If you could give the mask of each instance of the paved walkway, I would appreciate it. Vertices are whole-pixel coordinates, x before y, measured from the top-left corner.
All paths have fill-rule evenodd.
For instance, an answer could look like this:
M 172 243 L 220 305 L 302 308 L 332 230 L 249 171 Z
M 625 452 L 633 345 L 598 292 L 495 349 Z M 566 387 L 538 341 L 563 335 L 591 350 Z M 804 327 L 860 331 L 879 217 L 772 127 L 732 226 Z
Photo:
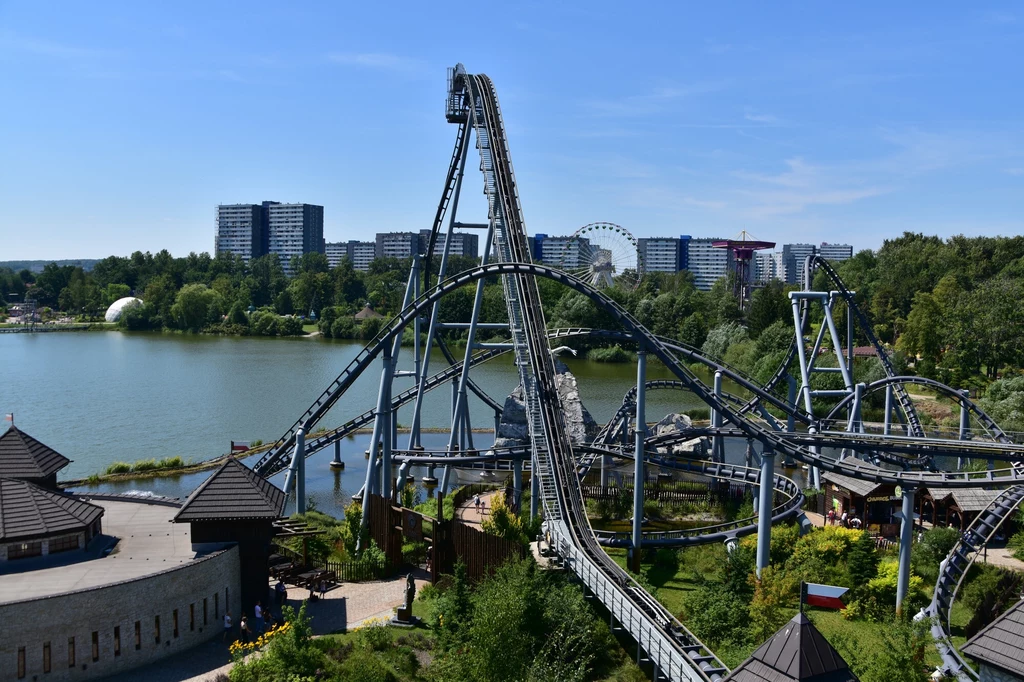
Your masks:
M 492 498 L 500 491 L 490 491 L 480 495 L 481 502 L 483 503 L 483 511 L 476 508 L 474 504 L 474 498 L 472 497 L 465 501 L 461 507 L 456 510 L 456 518 L 469 524 L 480 525 L 485 517 L 490 513 L 489 511 L 492 507 Z
M 307 613 L 310 617 L 314 634 L 319 635 L 346 631 L 371 618 L 391 618 L 395 609 L 404 602 L 405 575 L 388 580 L 362 583 L 345 583 L 328 591 L 323 599 L 307 603 Z M 227 675 L 230 669 L 228 646 L 218 637 L 206 643 L 188 650 L 187 655 L 173 657 L 136 669 L 105 678 L 105 682 L 134 682 L 138 680 L 149 682 L 216 682 L 219 675 Z M 286 603 L 297 611 L 309 594 L 308 590 L 289 585 Z M 418 591 L 429 582 L 427 574 L 421 570 L 413 574 Z M 278 612 L 275 604 L 273 611 Z

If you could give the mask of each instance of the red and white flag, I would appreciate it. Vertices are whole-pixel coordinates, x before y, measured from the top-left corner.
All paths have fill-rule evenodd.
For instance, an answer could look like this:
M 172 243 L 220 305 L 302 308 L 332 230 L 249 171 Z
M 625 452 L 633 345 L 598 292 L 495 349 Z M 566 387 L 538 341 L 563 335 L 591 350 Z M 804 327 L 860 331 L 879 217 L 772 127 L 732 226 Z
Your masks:
M 14 419 L 14 417 L 13 413 L 7 413 L 9 414 L 5 414 L 4 421 L 8 421 L 13 423 Z
M 246 441 L 231 441 L 231 452 L 244 452 L 250 450 L 250 442 Z
M 809 605 L 823 608 L 840 609 L 845 609 L 846 605 L 842 600 L 842 596 L 847 592 L 849 588 L 826 585 L 811 583 L 802 583 L 802 587 L 801 602 Z

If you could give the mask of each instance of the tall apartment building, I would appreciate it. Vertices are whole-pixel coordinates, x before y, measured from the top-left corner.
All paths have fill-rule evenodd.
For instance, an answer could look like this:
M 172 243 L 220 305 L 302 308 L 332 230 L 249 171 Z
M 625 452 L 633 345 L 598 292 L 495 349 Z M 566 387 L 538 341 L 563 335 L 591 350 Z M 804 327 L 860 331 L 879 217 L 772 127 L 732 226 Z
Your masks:
M 266 253 L 267 224 L 262 206 L 255 204 L 217 205 L 216 226 L 215 254 L 228 253 L 239 255 L 246 263 Z
M 555 267 L 572 268 L 580 267 L 581 263 L 589 262 L 591 255 L 591 245 L 588 239 L 584 238 L 573 239 L 568 236 L 551 236 L 538 232 L 530 241 L 531 251 L 534 261 Z
M 463 232 L 453 232 L 452 241 L 449 254 L 475 258 L 479 258 L 479 235 Z M 442 256 L 447 235 L 443 232 L 438 234 L 431 256 Z M 423 228 L 420 232 L 420 253 L 425 253 L 428 246 L 431 231 Z
M 843 261 L 852 258 L 853 254 L 853 249 L 852 245 L 840 244 L 830 244 L 823 241 L 818 249 L 818 254 L 827 260 L 838 261 Z
M 783 256 L 782 252 L 767 252 L 754 254 L 754 264 L 753 273 L 754 281 L 759 284 L 765 284 L 773 280 L 780 280 L 785 281 L 786 274 Z
M 314 252 L 324 253 L 325 249 L 323 235 L 323 207 L 309 204 L 295 204 L 269 203 L 268 208 L 269 221 L 268 230 L 268 252 L 277 255 L 286 274 L 292 276 L 291 261 L 292 257 Z
M 782 253 L 786 274 L 785 281 L 790 284 L 796 284 L 803 288 L 807 288 L 807 284 L 804 277 L 804 268 L 805 262 L 808 257 L 816 255 L 817 250 L 814 244 L 784 244 Z
M 696 288 L 707 291 L 711 289 L 716 281 L 727 276 L 734 267 L 732 250 L 716 248 L 713 245 L 715 241 L 722 241 L 717 238 L 691 238 L 688 243 L 688 269 L 693 275 Z
M 392 232 L 390 233 L 377 233 L 375 243 L 375 258 L 387 257 L 402 258 L 408 258 L 420 252 L 420 234 L 411 232 Z
M 366 272 L 375 257 L 376 246 L 375 242 L 368 242 L 351 240 L 347 242 L 326 243 L 325 250 L 329 267 L 334 268 L 340 263 L 343 258 L 348 258 L 352 265 L 353 269 Z
M 641 238 L 637 240 L 639 253 L 645 272 L 658 272 L 675 273 L 685 269 L 688 254 L 685 248 L 690 238 L 681 238 Z

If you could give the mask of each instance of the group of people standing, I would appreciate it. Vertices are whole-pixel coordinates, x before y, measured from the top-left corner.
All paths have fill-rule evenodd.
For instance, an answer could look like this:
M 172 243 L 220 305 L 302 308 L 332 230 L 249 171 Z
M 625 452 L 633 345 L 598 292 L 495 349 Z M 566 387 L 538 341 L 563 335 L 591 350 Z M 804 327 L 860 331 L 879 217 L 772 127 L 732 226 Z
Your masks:
M 264 606 L 261 601 L 257 601 L 253 611 L 253 618 L 250 622 L 247 614 L 243 614 L 238 625 L 239 631 L 239 638 L 243 644 L 254 641 L 263 634 L 277 625 L 279 619 L 274 614 L 273 610 Z M 233 637 L 234 631 L 234 624 L 230 610 L 226 611 L 223 620 L 223 641 L 227 641 Z M 287 595 L 287 590 L 283 582 L 279 581 L 274 588 L 274 592 L 279 614 Z
M 828 525 L 840 525 L 846 528 L 860 529 L 862 526 L 862 521 L 857 516 L 850 514 L 844 509 L 838 515 L 835 509 L 829 509 L 826 515 L 826 521 Z

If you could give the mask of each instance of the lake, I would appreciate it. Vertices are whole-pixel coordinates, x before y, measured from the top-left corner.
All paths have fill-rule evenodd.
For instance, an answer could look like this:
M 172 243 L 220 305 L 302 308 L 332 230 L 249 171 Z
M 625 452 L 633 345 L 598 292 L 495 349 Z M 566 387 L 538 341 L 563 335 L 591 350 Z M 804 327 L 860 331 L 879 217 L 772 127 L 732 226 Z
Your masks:
M 360 343 L 314 338 L 217 337 L 151 333 L 101 332 L 0 335 L 0 413 L 14 412 L 17 426 L 73 460 L 60 478 L 78 478 L 102 471 L 113 462 L 177 456 L 199 461 L 227 452 L 231 440 L 272 442 L 282 435 L 363 347 Z M 578 379 L 583 402 L 600 424 L 610 419 L 635 381 L 635 365 L 591 362 L 561 355 Z M 311 495 L 332 509 L 342 504 L 362 484 L 369 436 L 356 436 L 343 444 L 344 473 L 329 472 L 326 464 L 334 454 L 328 449 L 311 458 L 307 470 Z M 375 405 L 380 371 L 371 367 L 337 403 L 317 427 L 334 427 Z M 509 353 L 473 369 L 472 376 L 495 399 L 502 401 L 519 382 Z M 205 472 L 191 475 L 102 485 L 103 490 L 148 490 L 173 496 L 186 495 L 209 474 Z M 647 420 L 654 421 L 668 413 L 704 406 L 692 393 L 678 391 L 649 391 Z M 446 386 L 432 392 L 423 409 L 423 427 L 446 428 L 450 425 L 451 391 Z M 478 398 L 470 397 L 473 427 L 493 428 L 493 413 Z M 648 363 L 648 379 L 671 379 L 673 375 L 657 363 Z M 448 438 L 443 434 L 426 434 L 424 446 L 442 448 Z M 403 349 L 398 368 L 412 369 L 411 347 Z M 399 410 L 399 425 L 411 424 L 412 405 Z M 431 371 L 439 371 L 447 365 L 437 351 L 431 357 Z M 395 393 L 412 386 L 411 377 L 396 380 Z M 491 434 L 475 434 L 477 447 L 490 445 Z M 408 436 L 399 435 L 399 446 L 405 447 Z

